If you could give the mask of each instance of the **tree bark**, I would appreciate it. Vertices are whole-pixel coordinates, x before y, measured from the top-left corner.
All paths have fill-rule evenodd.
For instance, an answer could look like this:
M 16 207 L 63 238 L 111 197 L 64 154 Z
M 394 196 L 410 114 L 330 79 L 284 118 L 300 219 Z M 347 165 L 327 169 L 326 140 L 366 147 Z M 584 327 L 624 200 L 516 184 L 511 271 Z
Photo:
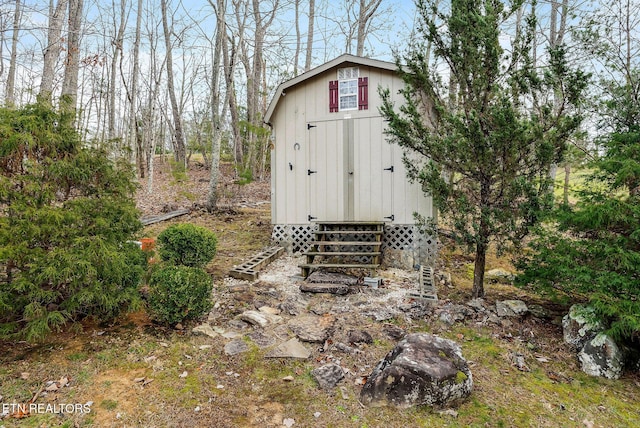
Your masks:
M 113 141 L 117 138 L 116 127 L 116 79 L 118 66 L 118 62 L 121 58 L 121 54 L 124 40 L 124 32 L 126 24 L 125 0 L 120 0 L 120 20 L 115 39 L 112 41 L 113 47 L 113 55 L 111 59 L 111 63 L 108 96 L 109 101 L 108 122 L 108 138 Z M 115 8 L 115 4 L 113 4 L 114 10 Z
M 315 0 L 310 0 L 309 5 L 309 19 L 307 39 L 306 54 L 304 71 L 308 71 L 311 67 L 313 46 L 314 33 L 315 15 Z
M 209 212 L 217 210 L 220 155 L 220 146 L 222 138 L 222 134 L 221 117 L 224 117 L 227 103 L 226 99 L 222 102 L 223 108 L 223 112 L 221 116 L 219 109 L 221 104 L 220 97 L 220 77 L 222 52 L 225 38 L 226 38 L 226 25 L 225 21 L 226 5 L 226 0 L 217 0 L 217 18 L 212 77 L 211 93 L 212 111 L 212 155 L 209 186 L 206 207 Z M 229 93 L 227 90 L 227 97 Z
M 183 168 L 186 167 L 186 145 L 182 125 L 182 121 L 178 104 L 175 92 L 173 66 L 172 47 L 170 37 L 170 30 L 167 17 L 167 4 L 166 0 L 161 0 L 161 7 L 163 27 L 166 50 L 167 68 L 167 83 L 169 96 L 171 104 L 174 123 L 174 158 L 178 165 Z
M 15 79 L 16 71 L 17 51 L 21 18 L 21 0 L 15 0 L 16 2 L 15 8 L 14 23 L 12 31 L 12 44 L 10 56 L 10 62 L 6 85 L 6 102 L 7 106 L 13 106 L 15 103 Z
M 141 31 L 142 0 L 138 0 L 137 9 L 135 37 L 134 43 L 133 62 L 130 104 L 130 138 L 135 140 L 136 154 L 136 161 L 139 178 L 145 178 L 145 159 L 144 140 L 139 130 L 138 115 L 137 111 L 138 89 L 139 58 Z
M 69 12 L 67 53 L 67 57 L 65 65 L 64 77 L 62 86 L 63 106 L 66 110 L 75 114 L 77 106 L 78 81 L 81 31 L 83 12 L 83 0 L 70 0 L 69 7 Z
M 382 2 L 382 0 L 372 0 L 368 2 L 365 0 L 360 0 L 359 17 L 357 27 L 357 45 L 356 52 L 357 56 L 364 56 L 364 45 L 368 34 L 371 21 Z
M 44 52 L 44 59 L 40 90 L 37 98 L 44 102 L 51 103 L 54 84 L 55 72 L 55 67 L 61 51 L 61 35 L 63 23 L 64 12 L 66 11 L 68 0 L 59 0 L 54 8 L 54 0 L 50 0 L 48 32 L 47 39 L 47 46 Z

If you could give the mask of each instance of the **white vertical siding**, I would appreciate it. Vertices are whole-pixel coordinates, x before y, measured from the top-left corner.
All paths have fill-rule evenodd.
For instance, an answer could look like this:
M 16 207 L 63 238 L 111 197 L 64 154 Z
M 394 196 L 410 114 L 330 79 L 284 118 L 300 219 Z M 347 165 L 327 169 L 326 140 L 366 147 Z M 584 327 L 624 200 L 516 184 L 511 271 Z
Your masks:
M 307 216 L 311 215 L 321 220 L 344 220 L 347 212 L 346 196 L 348 173 L 346 169 L 348 152 L 345 129 L 345 117 L 352 119 L 353 133 L 353 209 L 354 221 L 382 221 L 386 216 L 394 215 L 394 224 L 414 224 L 413 212 L 417 211 L 427 216 L 432 215 L 431 198 L 425 197 L 418 184 L 409 184 L 402 161 L 402 148 L 386 142 L 384 131 L 385 123 L 379 113 L 380 99 L 377 92 L 379 86 L 388 87 L 397 105 L 402 101 L 397 94 L 403 83 L 398 77 L 386 70 L 360 66 L 360 77 L 368 76 L 369 109 L 334 113 L 329 113 L 329 97 L 328 82 L 337 78 L 336 67 L 287 89 L 284 96 L 280 98 L 272 116 L 275 148 L 272 153 L 272 223 L 277 224 L 304 224 L 308 222 Z M 393 165 L 394 173 L 383 170 Z M 308 169 L 319 172 L 307 176 Z M 308 131 L 307 123 L 317 126 Z M 299 149 L 293 149 L 297 142 Z

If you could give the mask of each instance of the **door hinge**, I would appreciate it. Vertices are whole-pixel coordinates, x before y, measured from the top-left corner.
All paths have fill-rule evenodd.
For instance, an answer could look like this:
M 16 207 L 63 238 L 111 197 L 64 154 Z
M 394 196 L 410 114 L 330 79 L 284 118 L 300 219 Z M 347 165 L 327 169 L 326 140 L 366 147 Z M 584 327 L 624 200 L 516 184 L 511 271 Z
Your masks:
M 395 220 L 395 216 L 393 214 L 391 215 L 383 218 L 388 219 L 391 221 L 394 221 Z
M 308 221 L 312 221 L 313 220 L 318 218 L 310 215 L 308 215 Z
M 318 173 L 316 172 L 318 171 L 314 171 L 309 169 L 308 170 L 307 172 L 309 176 L 312 174 Z
M 384 171 L 390 171 L 392 174 L 394 171 L 394 167 L 393 165 L 387 168 L 384 168 Z
M 315 125 L 313 125 L 309 123 L 307 125 L 307 129 L 310 130 L 312 128 L 318 127 Z

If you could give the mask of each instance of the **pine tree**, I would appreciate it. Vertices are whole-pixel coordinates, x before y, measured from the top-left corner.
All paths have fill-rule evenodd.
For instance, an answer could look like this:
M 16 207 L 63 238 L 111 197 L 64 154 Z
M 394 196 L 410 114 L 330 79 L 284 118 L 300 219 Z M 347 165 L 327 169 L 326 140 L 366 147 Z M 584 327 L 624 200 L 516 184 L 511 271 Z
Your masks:
M 595 310 L 595 314 L 610 328 L 609 333 L 618 340 L 637 338 L 640 333 L 640 283 L 640 178 L 640 99 L 638 95 L 640 73 L 634 70 L 628 83 L 622 84 L 608 83 L 609 93 L 602 107 L 605 119 L 601 126 L 614 130 L 599 143 L 604 154 L 590 165 L 594 170 L 585 189 L 579 192 L 579 201 L 575 207 L 564 207 L 556 213 L 555 222 L 540 230 L 538 236 L 531 244 L 532 251 L 518 263 L 524 272 L 516 281 L 520 285 L 557 298 L 562 297 L 572 301 L 588 301 Z
M 541 76 L 534 70 L 531 56 L 535 17 L 528 16 L 526 28 L 516 34 L 509 53 L 500 44 L 501 26 L 524 2 L 515 2 L 508 11 L 500 0 L 451 0 L 449 12 L 439 11 L 437 1 L 417 0 L 420 15 L 419 38 L 397 62 L 405 84 L 403 105 L 396 107 L 391 103 L 389 91 L 380 91 L 383 98 L 382 114 L 388 121 L 388 138 L 405 149 L 405 161 L 410 177 L 422 184 L 459 242 L 467 245 L 475 254 L 473 297 L 482 297 L 486 255 L 490 242 L 495 242 L 501 250 L 506 244 L 518 244 L 536 222 L 551 200 L 547 172 L 551 164 L 559 162 L 566 147 L 566 141 L 579 126 L 580 116 L 571 110 L 580 102 L 587 78 L 583 73 L 570 71 L 566 66 L 564 50 L 561 45 L 549 53 L 549 61 Z M 555 101 L 546 95 L 556 93 L 564 95 Z M 444 75 L 433 63 L 447 67 Z M 442 82 L 446 77 L 450 83 L 448 87 Z M 430 50 L 436 60 L 431 63 Z
M 134 306 L 140 301 L 138 288 L 146 260 L 136 245 L 127 243 L 141 227 L 132 197 L 134 189 L 130 165 L 112 162 L 104 151 L 84 148 L 72 124 L 73 114 L 59 113 L 40 105 L 31 105 L 20 110 L 0 109 L 0 269 L 5 275 L 0 274 L 0 337 L 11 338 L 41 339 L 53 330 L 87 316 L 93 316 L 99 320 L 111 319 L 123 310 Z

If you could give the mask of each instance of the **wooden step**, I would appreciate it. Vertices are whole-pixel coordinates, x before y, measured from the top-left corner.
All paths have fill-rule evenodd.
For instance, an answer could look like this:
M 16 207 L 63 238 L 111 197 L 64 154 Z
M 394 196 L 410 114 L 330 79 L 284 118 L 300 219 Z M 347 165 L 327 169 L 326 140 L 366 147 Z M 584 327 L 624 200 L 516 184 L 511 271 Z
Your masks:
M 337 263 L 333 263 L 323 264 L 325 263 L 318 264 L 313 263 L 309 264 L 301 264 L 297 266 L 308 269 L 313 268 L 351 268 L 376 269 L 380 267 L 380 264 L 367 264 L 349 263 L 343 264 Z
M 381 246 L 383 242 L 375 241 L 312 241 L 311 244 L 313 246 L 317 245 L 334 246 Z
M 313 251 L 309 252 L 303 253 L 303 255 L 310 256 L 378 256 L 382 253 L 378 251 L 374 252 L 357 252 L 339 251 L 335 252 L 327 251 Z

